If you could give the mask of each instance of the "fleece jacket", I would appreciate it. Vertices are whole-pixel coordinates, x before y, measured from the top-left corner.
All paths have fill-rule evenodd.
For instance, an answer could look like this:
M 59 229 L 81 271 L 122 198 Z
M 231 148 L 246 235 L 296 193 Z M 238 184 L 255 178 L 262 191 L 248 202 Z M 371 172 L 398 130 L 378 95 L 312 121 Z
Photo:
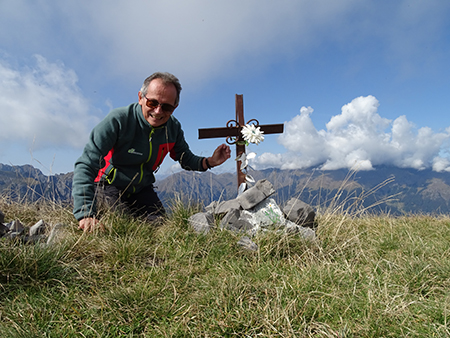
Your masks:
M 194 155 L 190 150 L 179 122 L 175 117 L 171 116 L 167 123 L 159 127 L 152 127 L 144 118 L 141 107 L 137 102 L 128 106 L 115 109 L 110 112 L 92 131 L 82 154 L 75 164 L 72 191 L 74 202 L 74 215 L 77 220 L 97 215 L 97 208 L 94 199 L 96 186 L 95 182 L 104 181 L 117 187 L 127 194 L 137 193 L 144 187 L 151 185 L 155 182 L 154 172 L 156 172 L 167 154 L 174 160 L 179 162 L 183 169 L 201 171 L 205 171 L 202 165 L 203 157 Z

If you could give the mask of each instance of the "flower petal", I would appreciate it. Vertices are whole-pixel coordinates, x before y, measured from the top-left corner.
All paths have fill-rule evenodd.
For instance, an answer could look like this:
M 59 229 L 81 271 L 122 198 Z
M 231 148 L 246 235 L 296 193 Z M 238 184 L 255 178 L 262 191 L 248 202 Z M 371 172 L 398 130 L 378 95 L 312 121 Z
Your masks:
M 242 194 L 246 189 L 247 185 L 244 181 L 243 184 L 242 182 L 238 189 L 238 196 Z
M 241 170 L 245 169 L 248 165 L 248 160 L 246 159 L 244 160 L 242 160 L 241 163 L 240 170 Z
M 237 157 L 236 158 L 235 160 L 238 161 L 245 161 L 247 157 L 246 158 L 246 153 L 244 152 L 242 153 Z
M 254 183 L 255 181 L 255 180 L 251 175 L 247 174 L 245 177 L 246 181 L 250 183 Z

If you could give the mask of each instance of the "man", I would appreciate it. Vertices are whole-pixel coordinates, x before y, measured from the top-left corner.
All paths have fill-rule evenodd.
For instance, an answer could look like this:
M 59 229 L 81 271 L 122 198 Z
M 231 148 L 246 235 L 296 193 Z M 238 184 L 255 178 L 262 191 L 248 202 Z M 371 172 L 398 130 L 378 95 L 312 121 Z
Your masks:
M 157 72 L 147 78 L 138 94 L 139 102 L 128 106 L 112 110 L 93 130 L 82 154 L 75 164 L 73 183 L 74 215 L 79 222 L 79 228 L 89 232 L 98 227 L 103 228 L 98 219 L 96 197 L 99 194 L 104 196 L 106 201 L 111 207 L 120 206 L 133 214 L 146 215 L 150 220 L 165 214 L 164 208 L 152 186 L 155 181 L 154 172 L 158 169 L 166 155 L 170 153 L 171 158 L 179 162 L 185 170 L 205 171 L 226 161 L 232 155 L 229 146 L 222 144 L 216 149 L 211 157 L 202 157 L 194 155 L 186 142 L 179 122 L 172 114 L 179 104 L 181 86 L 178 79 L 171 74 Z

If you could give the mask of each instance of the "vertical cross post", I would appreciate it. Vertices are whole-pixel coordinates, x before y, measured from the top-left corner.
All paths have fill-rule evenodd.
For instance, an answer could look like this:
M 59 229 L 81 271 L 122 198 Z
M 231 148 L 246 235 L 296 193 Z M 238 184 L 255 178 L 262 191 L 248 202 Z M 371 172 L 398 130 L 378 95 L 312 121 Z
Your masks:
M 236 120 L 239 126 L 245 125 L 244 115 L 243 108 L 243 95 L 236 94 L 235 99 L 236 97 Z M 242 133 L 239 132 L 239 136 L 237 137 L 236 150 L 236 159 L 243 153 L 245 153 L 245 145 Z M 245 175 L 241 169 L 241 161 L 236 161 L 237 171 L 237 181 L 238 187 L 245 182 Z

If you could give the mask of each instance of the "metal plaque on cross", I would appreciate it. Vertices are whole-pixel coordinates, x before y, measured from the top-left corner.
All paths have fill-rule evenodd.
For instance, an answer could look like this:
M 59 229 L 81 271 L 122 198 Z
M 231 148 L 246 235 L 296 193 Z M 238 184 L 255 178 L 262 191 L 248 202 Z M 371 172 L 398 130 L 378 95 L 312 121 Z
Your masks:
M 244 118 L 243 99 L 243 95 L 236 94 L 236 119 L 228 121 L 225 127 L 199 129 L 199 139 L 214 138 L 218 138 L 225 137 L 228 144 L 232 145 L 236 145 L 236 159 L 243 153 L 245 153 L 245 143 L 241 131 L 244 126 L 248 124 L 253 124 L 266 134 L 270 134 L 283 133 L 284 128 L 284 124 L 274 124 L 260 125 L 258 120 L 254 119 L 245 122 Z M 241 161 L 237 160 L 237 179 L 238 187 L 245 182 L 245 175 L 241 169 Z

